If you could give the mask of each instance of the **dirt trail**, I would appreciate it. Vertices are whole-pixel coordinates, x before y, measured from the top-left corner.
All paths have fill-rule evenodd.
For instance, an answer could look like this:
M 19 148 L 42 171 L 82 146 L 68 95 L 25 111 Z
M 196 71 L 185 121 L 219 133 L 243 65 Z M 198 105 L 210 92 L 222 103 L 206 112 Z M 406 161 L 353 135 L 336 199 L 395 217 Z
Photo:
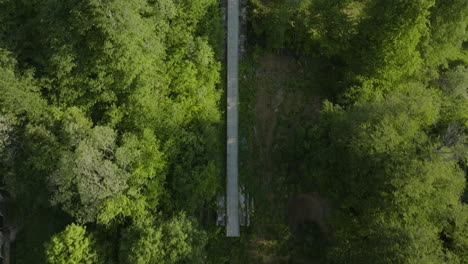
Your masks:
M 274 169 L 273 156 L 275 139 L 279 121 L 279 109 L 284 102 L 286 89 L 285 84 L 288 77 L 297 66 L 292 58 L 286 57 L 281 57 L 270 55 L 265 55 L 258 58 L 256 70 L 256 95 L 254 109 L 254 135 L 253 139 L 250 143 L 250 149 L 255 150 L 252 157 L 256 161 L 251 165 L 255 166 L 256 181 L 259 188 L 255 193 L 255 198 L 257 209 L 260 209 L 259 215 L 267 215 L 272 213 L 275 208 L 269 205 L 275 204 L 276 193 L 273 185 Z M 251 248 L 250 253 L 253 259 L 262 261 L 259 263 L 274 263 L 276 256 L 270 249 L 275 247 L 277 243 L 262 236 L 265 232 L 267 219 L 259 219 L 255 224 L 256 234 L 255 240 L 251 242 Z
M 257 58 L 255 87 L 256 91 L 254 110 L 254 134 L 248 148 L 252 150 L 250 165 L 255 173 L 255 182 L 254 198 L 256 206 L 255 238 L 251 243 L 251 256 L 259 263 L 276 263 L 287 260 L 288 256 L 278 256 L 276 251 L 280 245 L 279 241 L 288 236 L 288 221 L 285 216 L 290 193 L 294 197 L 293 190 L 285 190 L 289 171 L 298 175 L 302 173 L 300 169 L 303 160 L 300 159 L 287 164 L 288 172 L 280 172 L 280 164 L 276 164 L 279 156 L 281 161 L 282 152 L 293 145 L 295 129 L 306 119 L 316 118 L 321 103 L 318 98 L 311 98 L 305 95 L 305 74 L 303 69 L 294 58 L 285 56 L 278 56 L 266 54 Z
M 254 107 L 255 119 L 255 125 L 254 129 L 255 133 L 253 143 L 256 147 L 259 153 L 258 160 L 261 165 L 263 172 L 261 176 L 265 193 L 269 202 L 273 201 L 273 193 L 271 189 L 271 185 L 273 170 L 273 145 L 278 123 L 278 108 L 284 100 L 284 88 L 281 84 L 287 76 L 289 72 L 293 70 L 296 66 L 293 60 L 287 57 L 276 57 L 272 55 L 267 55 L 259 58 L 258 65 L 256 72 L 256 102 Z
M 274 158 L 282 148 L 288 148 L 294 130 L 305 118 L 312 119 L 317 117 L 320 106 L 320 101 L 317 97 L 307 100 L 304 92 L 297 85 L 306 81 L 301 79 L 304 75 L 303 69 L 292 57 L 284 56 L 268 55 L 259 56 L 256 71 L 256 97 L 254 109 L 255 120 L 254 133 L 254 139 L 251 143 L 253 148 L 258 152 L 256 157 L 259 176 L 264 190 L 268 197 L 268 201 L 272 203 L 273 195 L 273 191 L 271 187 L 272 179 L 275 167 Z M 298 171 L 302 160 L 299 160 L 291 164 L 291 170 Z

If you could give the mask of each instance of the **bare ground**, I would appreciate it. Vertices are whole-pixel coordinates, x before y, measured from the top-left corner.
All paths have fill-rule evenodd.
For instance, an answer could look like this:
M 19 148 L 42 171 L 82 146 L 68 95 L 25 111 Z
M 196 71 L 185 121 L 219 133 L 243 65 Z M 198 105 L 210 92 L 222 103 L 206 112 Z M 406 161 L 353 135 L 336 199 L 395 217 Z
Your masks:
M 292 235 L 289 230 L 294 228 L 287 224 L 292 222 L 286 215 L 292 202 L 295 212 L 305 211 L 303 213 L 295 214 L 293 223 L 301 224 L 304 220 L 313 220 L 306 217 L 321 215 L 325 209 L 321 199 L 308 199 L 314 204 L 304 204 L 305 199 L 300 199 L 300 203 L 295 203 L 292 197 L 298 195 L 300 190 L 288 189 L 286 182 L 290 180 L 295 175 L 302 175 L 301 165 L 305 161 L 301 158 L 287 164 L 287 172 L 280 172 L 278 161 L 284 149 L 289 147 L 292 142 L 295 129 L 306 119 L 317 119 L 320 106 L 320 99 L 311 97 L 304 92 L 307 73 L 303 72 L 303 68 L 292 57 L 271 55 L 267 54 L 258 57 L 256 69 L 256 78 L 255 83 L 256 93 L 254 109 L 254 135 L 248 147 L 251 151 L 249 165 L 255 173 L 255 183 L 256 189 L 253 194 L 256 206 L 256 214 L 253 223 L 255 234 L 254 238 L 250 245 L 250 251 L 253 263 L 277 263 L 286 262 L 290 256 L 285 255 L 279 256 L 277 252 L 282 240 Z

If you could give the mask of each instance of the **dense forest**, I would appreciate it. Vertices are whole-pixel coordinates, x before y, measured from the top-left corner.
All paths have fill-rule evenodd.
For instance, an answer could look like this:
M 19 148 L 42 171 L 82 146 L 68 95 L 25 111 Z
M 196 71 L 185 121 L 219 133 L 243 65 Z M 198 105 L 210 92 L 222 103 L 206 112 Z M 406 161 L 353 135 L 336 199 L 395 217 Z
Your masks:
M 216 197 L 224 192 L 225 163 L 224 38 L 222 0 L 0 0 L 0 203 L 3 263 L 98 264 L 129 263 L 349 263 L 468 264 L 468 0 L 242 0 L 247 11 L 246 50 L 240 71 L 240 181 L 256 201 L 251 226 L 242 228 L 241 238 L 226 238 L 223 227 L 215 227 Z M 288 201 L 299 193 L 313 193 L 331 209 L 324 219 L 296 227 L 288 225 Z M 271 133 L 261 129 L 275 123 Z M 272 102 L 260 101 L 272 93 Z
M 2 196 L 5 201 L 5 229 L 17 237 L 10 253 L 14 263 L 203 263 L 207 235 L 202 226 L 203 214 L 221 188 L 223 156 L 220 61 L 223 33 L 218 2 L 214 0 L 187 1 L 157 0 L 105 1 L 97 0 L 75 1 L 57 1 L 14 0 L 0 2 L 0 117 Z

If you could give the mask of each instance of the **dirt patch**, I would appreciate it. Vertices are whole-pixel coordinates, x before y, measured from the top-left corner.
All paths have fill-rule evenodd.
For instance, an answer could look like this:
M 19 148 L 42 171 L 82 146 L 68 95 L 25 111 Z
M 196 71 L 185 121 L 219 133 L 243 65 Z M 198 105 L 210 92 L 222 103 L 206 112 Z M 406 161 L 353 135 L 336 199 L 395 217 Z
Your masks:
M 330 239 L 330 232 L 327 223 L 327 219 L 329 218 L 331 211 L 329 204 L 317 193 L 311 193 L 309 194 L 300 194 L 293 198 L 288 202 L 287 212 L 288 222 L 289 227 L 292 232 L 297 232 L 301 230 L 308 222 L 312 222 L 317 224 L 320 230 L 326 239 Z
M 255 215 L 253 225 L 255 237 L 250 243 L 250 254 L 254 263 L 276 263 L 287 260 L 290 256 L 286 255 L 278 256 L 278 249 L 282 245 L 277 241 L 285 241 L 289 235 L 288 229 L 288 218 L 284 213 L 288 207 L 288 202 L 292 193 L 297 194 L 299 190 L 290 190 L 288 183 L 291 178 L 298 177 L 296 181 L 300 181 L 301 169 L 304 158 L 299 158 L 292 160 L 280 158 L 297 143 L 295 135 L 297 129 L 307 120 L 312 120 L 317 118 L 320 107 L 320 99 L 305 93 L 308 86 L 308 74 L 300 64 L 292 57 L 270 55 L 258 56 L 255 74 L 255 103 L 253 107 L 254 117 L 253 139 L 249 142 L 250 155 L 249 165 L 254 173 L 252 193 L 255 201 Z M 294 220 L 298 225 L 302 222 L 322 218 L 310 216 L 318 215 L 318 207 L 309 203 L 303 203 L 296 211 L 313 209 L 313 213 L 295 214 Z M 277 160 L 282 160 L 280 164 Z
M 285 98 L 285 91 L 284 82 L 287 77 L 297 66 L 291 58 L 285 57 L 278 57 L 270 55 L 267 55 L 259 58 L 256 73 L 256 102 L 254 107 L 255 119 L 255 140 L 257 145 L 261 146 L 263 151 L 262 155 L 268 160 L 271 156 L 272 144 L 274 139 L 278 118 L 278 108 L 283 102 Z M 271 165 L 271 161 L 266 163 Z
M 278 110 L 285 98 L 285 89 L 284 84 L 289 74 L 297 68 L 294 60 L 288 57 L 279 57 L 271 55 L 266 55 L 259 58 L 256 73 L 256 97 L 254 109 L 255 118 L 254 135 L 254 139 L 253 144 L 256 148 L 258 152 L 258 161 L 261 165 L 259 169 L 262 170 L 262 179 L 264 188 L 264 192 L 268 201 L 272 203 L 273 197 L 273 193 L 271 190 L 271 185 L 273 170 L 273 157 L 272 153 L 274 149 L 274 144 L 278 123 Z
M 321 102 L 320 98 L 308 96 L 305 91 L 307 84 L 305 78 L 307 74 L 298 62 L 291 57 L 286 56 L 265 55 L 258 57 L 258 64 L 256 70 L 256 96 L 254 108 L 255 123 L 254 128 L 254 137 L 250 147 L 256 149 L 257 171 L 259 171 L 262 182 L 269 202 L 273 200 L 273 195 L 271 186 L 273 174 L 275 169 L 274 158 L 281 150 L 293 145 L 294 137 L 294 131 L 306 121 L 317 119 L 320 108 Z M 301 166 L 303 159 L 301 158 L 290 164 L 291 172 L 296 175 L 301 173 Z

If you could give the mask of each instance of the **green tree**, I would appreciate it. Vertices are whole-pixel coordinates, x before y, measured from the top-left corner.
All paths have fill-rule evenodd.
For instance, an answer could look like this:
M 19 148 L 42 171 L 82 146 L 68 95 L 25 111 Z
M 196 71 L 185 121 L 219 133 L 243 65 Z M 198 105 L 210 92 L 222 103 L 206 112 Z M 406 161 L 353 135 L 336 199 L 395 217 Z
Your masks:
M 167 221 L 158 221 L 154 223 L 147 219 L 143 222 L 135 223 L 123 232 L 120 249 L 120 257 L 123 263 L 135 263 L 139 264 L 148 263 L 162 263 L 166 264 L 179 263 L 204 263 L 203 248 L 206 242 L 206 236 L 203 231 L 199 231 L 193 221 L 188 218 L 184 213 L 181 213 Z
M 11 143 L 11 134 L 13 129 L 11 120 L 5 116 L 1 115 L 0 116 L 0 158 L 4 155 L 6 150 Z
M 249 19 L 252 26 L 252 30 L 255 35 L 253 36 L 260 45 L 271 51 L 277 51 L 280 49 L 285 47 L 287 40 L 287 32 L 290 26 L 289 24 L 291 17 L 291 2 L 271 1 L 267 4 L 257 0 L 249 1 Z
M 301 2 L 298 14 L 298 22 L 304 24 L 302 30 L 306 31 L 309 39 L 307 42 L 312 43 L 312 48 L 317 47 L 321 52 L 327 56 L 342 55 L 349 46 L 349 40 L 352 34 L 353 26 L 348 14 L 346 14 L 346 8 L 349 4 L 349 0 L 343 1 L 310 0 Z
M 441 66 L 447 67 L 448 60 L 456 60 L 462 57 L 463 42 L 468 40 L 466 29 L 468 25 L 468 2 L 461 0 L 436 0 L 435 5 L 431 8 L 431 12 L 429 18 L 430 22 L 429 29 L 429 35 L 426 40 L 422 42 L 421 48 L 425 63 L 426 68 L 435 75 L 438 67 Z
M 57 141 L 55 135 L 48 129 L 53 120 L 52 113 L 56 110 L 52 107 L 48 108 L 46 101 L 41 98 L 39 89 L 31 71 L 21 72 L 18 68 L 17 63 L 12 54 L 0 47 L 0 99 L 0 113 L 4 118 L 4 129 L 3 137 L 8 137 L 7 145 L 2 146 L 7 148 L 2 159 L 0 168 L 2 177 L 2 182 L 5 186 L 5 190 L 11 199 L 22 203 L 25 211 L 29 210 L 33 203 L 41 203 L 47 200 L 47 192 L 45 184 L 46 175 L 53 169 L 53 165 L 57 159 Z
M 444 92 L 451 96 L 455 97 L 459 96 L 468 101 L 468 68 L 464 66 L 460 65 L 442 74 L 440 78 L 440 86 Z
M 41 71 L 48 97 L 55 104 L 63 106 L 78 105 L 88 108 L 92 108 L 91 116 L 94 121 L 100 121 L 103 117 L 108 122 L 115 122 L 119 120 L 111 120 L 113 108 L 121 104 L 136 88 L 154 83 L 159 71 L 155 66 L 160 65 L 161 57 L 164 53 L 164 47 L 161 41 L 167 27 L 163 22 L 166 15 L 148 5 L 146 1 L 140 0 L 132 0 L 132 2 L 87 0 L 79 2 L 73 1 L 58 1 L 52 0 L 42 4 L 39 15 L 41 23 L 39 27 L 42 38 L 40 44 L 44 51 L 43 57 L 37 59 L 41 64 L 37 66 Z
M 72 132 L 70 136 L 73 150 L 62 153 L 58 166 L 58 170 L 51 174 L 49 180 L 54 190 L 53 204 L 60 203 L 66 211 L 76 218 L 81 222 L 87 222 L 94 221 L 98 215 L 101 204 L 105 199 L 120 193 L 127 188 L 127 181 L 129 177 L 129 172 L 122 168 L 122 163 L 129 162 L 125 160 L 116 160 L 117 157 L 124 158 L 117 154 L 119 150 L 116 145 L 116 134 L 112 129 L 107 127 L 97 126 L 91 129 L 88 123 L 79 123 L 87 120 L 72 108 L 71 114 L 77 116 L 68 125 L 66 120 L 64 126 Z
M 122 193 L 118 194 L 110 199 L 105 200 L 101 211 L 98 217 L 98 223 L 110 224 L 112 220 L 118 220 L 130 216 L 137 219 L 148 217 L 148 214 L 155 213 L 159 204 L 160 197 L 164 195 L 166 190 L 164 189 L 166 166 L 166 160 L 163 153 L 159 149 L 160 147 L 151 130 L 145 130 L 142 136 L 131 134 L 124 135 L 122 146 L 116 151 L 116 159 L 120 162 L 121 166 L 131 173 L 127 182 L 128 188 Z
M 444 154 L 433 152 L 441 143 L 440 136 L 429 133 L 431 127 L 438 123 L 441 103 L 438 92 L 416 84 L 397 88 L 386 96 L 384 100 L 378 99 L 365 103 L 358 103 L 346 110 L 332 105 L 326 105 L 322 122 L 326 126 L 314 131 L 319 135 L 324 135 L 315 140 L 315 145 L 310 146 L 311 154 L 310 174 L 334 202 L 336 209 L 332 222 L 335 243 L 329 252 L 331 263 L 362 263 L 368 261 L 375 263 L 441 263 L 447 258 L 453 258 L 455 263 L 459 263 L 463 258 L 462 251 L 453 249 L 454 244 L 464 243 L 462 239 L 454 242 L 443 237 L 455 237 L 454 227 L 464 226 L 460 217 L 465 209 L 461 203 L 460 198 L 466 184 L 464 172 L 456 159 L 448 159 Z
M 95 242 L 92 236 L 86 232 L 86 227 L 74 224 L 69 224 L 64 231 L 59 234 L 53 236 L 49 242 L 47 242 L 45 246 L 47 258 L 47 262 L 51 264 L 91 264 L 96 263 L 97 257 L 94 247 Z
M 348 54 L 348 59 L 350 70 L 355 81 L 361 84 L 350 89 L 348 95 L 355 100 L 361 97 L 353 95 L 357 94 L 367 99 L 375 93 L 379 93 L 390 88 L 399 82 L 413 76 L 422 65 L 423 60 L 418 49 L 422 37 L 427 36 L 428 26 L 428 17 L 430 13 L 430 9 L 434 4 L 434 0 L 410 1 L 374 0 L 369 3 L 365 10 L 365 15 L 357 27 L 357 32 L 351 40 L 351 44 Z
M 43 115 L 45 114 L 46 102 L 40 97 L 39 90 L 33 78 L 32 71 L 27 71 L 23 74 L 19 73 L 16 60 L 14 58 L 12 53 L 0 47 L 0 76 L 2 77 L 0 81 L 0 91 L 2 95 L 0 98 L 0 111 L 4 114 L 9 114 L 17 116 L 23 121 L 27 119 L 31 121 L 40 121 L 44 119 Z

